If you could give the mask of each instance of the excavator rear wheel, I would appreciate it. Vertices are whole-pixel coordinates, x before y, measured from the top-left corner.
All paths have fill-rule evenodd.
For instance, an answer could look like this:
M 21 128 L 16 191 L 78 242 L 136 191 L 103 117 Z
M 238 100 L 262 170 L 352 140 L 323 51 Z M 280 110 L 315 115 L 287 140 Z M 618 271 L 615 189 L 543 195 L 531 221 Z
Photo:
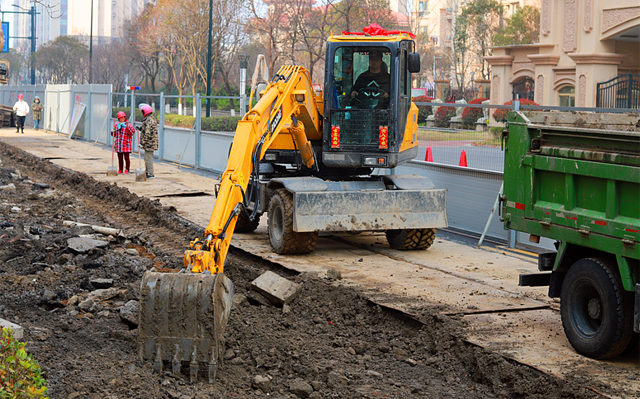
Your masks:
M 386 230 L 386 238 L 391 248 L 399 250 L 423 250 L 429 248 L 434 242 L 436 234 L 436 229 L 432 228 L 428 228 L 426 229 L 413 229 L 391 230 Z
M 318 232 L 297 232 L 293 231 L 293 212 L 294 208 L 292 194 L 285 189 L 277 189 L 269 202 L 268 219 L 268 231 L 270 243 L 273 251 L 279 254 L 302 254 L 312 252 L 314 249 L 318 239 Z
M 252 222 L 248 218 L 243 211 L 238 216 L 238 217 L 234 231 L 240 233 L 250 233 L 256 230 L 259 224 L 261 214 L 257 214 Z M 249 213 L 252 211 L 248 211 Z

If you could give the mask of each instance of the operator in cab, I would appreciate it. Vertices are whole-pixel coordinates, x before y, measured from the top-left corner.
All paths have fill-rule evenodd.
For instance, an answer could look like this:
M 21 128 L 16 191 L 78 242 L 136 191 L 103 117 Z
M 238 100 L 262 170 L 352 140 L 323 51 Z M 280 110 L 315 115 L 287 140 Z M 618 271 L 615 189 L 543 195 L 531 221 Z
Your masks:
M 356 100 L 363 97 L 369 100 L 378 100 L 375 108 L 389 108 L 390 75 L 382 58 L 382 51 L 374 49 L 369 52 L 369 69 L 359 75 L 352 89 L 351 98 Z

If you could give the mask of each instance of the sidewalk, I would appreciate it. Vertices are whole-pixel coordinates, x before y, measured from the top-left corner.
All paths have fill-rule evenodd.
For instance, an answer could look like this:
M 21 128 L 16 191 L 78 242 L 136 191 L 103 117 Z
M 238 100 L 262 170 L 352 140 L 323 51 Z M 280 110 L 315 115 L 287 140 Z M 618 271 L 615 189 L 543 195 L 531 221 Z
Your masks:
M 390 249 L 382 233 L 322 235 L 314 252 L 308 255 L 282 256 L 271 252 L 267 236 L 264 215 L 261 225 L 254 234 L 234 234 L 232 245 L 268 260 L 300 272 L 326 273 L 328 269 L 336 269 L 343 277 L 342 283 L 357 286 L 376 302 L 402 310 L 417 317 L 436 306 L 440 313 L 468 320 L 468 329 L 460 334 L 470 342 L 496 351 L 517 361 L 556 375 L 570 377 L 587 376 L 599 391 L 607 393 L 602 387 L 611 386 L 613 395 L 622 392 L 633 397 L 640 394 L 639 367 L 630 359 L 613 362 L 598 362 L 577 355 L 569 345 L 563 333 L 557 303 L 546 296 L 546 288 L 517 287 L 518 274 L 537 271 L 535 260 L 530 256 L 494 247 L 480 249 L 440 237 L 428 251 L 396 251 Z M 26 130 L 24 136 L 9 128 L 0 130 L 0 140 L 66 168 L 86 173 L 100 181 L 113 182 L 139 195 L 159 200 L 163 205 L 175 207 L 180 215 L 202 226 L 207 224 L 215 201 L 214 192 L 215 176 L 188 168 L 162 162 L 155 163 L 155 179 L 135 183 L 135 173 L 113 177 L 105 176 L 112 159 L 109 149 L 86 142 L 67 139 L 64 135 Z M 132 173 L 138 166 L 138 159 L 132 159 Z

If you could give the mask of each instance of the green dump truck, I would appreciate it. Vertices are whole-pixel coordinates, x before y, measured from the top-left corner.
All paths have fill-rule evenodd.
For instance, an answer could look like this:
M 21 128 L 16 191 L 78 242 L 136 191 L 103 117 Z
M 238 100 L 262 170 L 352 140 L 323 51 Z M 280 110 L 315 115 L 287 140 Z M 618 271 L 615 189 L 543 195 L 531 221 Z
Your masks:
M 586 356 L 599 359 L 609 358 L 622 354 L 640 328 L 640 114 L 602 114 L 546 112 L 512 112 L 503 135 L 503 143 L 505 152 L 504 187 L 501 203 L 502 219 L 506 228 L 529 233 L 531 241 L 537 242 L 541 236 L 556 240 L 556 251 L 539 255 L 539 273 L 520 275 L 520 286 L 549 286 L 549 297 L 560 298 L 563 328 L 569 341 L 576 351 Z

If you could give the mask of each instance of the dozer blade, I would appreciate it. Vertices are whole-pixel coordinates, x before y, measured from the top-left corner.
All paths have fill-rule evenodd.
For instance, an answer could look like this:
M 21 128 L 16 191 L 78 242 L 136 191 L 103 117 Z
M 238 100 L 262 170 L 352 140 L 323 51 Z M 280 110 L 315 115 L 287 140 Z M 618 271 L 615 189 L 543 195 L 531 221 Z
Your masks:
M 188 373 L 193 381 L 201 374 L 206 375 L 211 383 L 215 379 L 216 369 L 224 351 L 224 333 L 230 313 L 234 291 L 233 283 L 223 274 L 146 272 L 142 280 L 141 289 L 138 341 L 138 350 L 142 359 L 153 361 L 153 370 L 160 373 L 166 364 L 170 364 L 173 374 L 179 374 L 188 363 Z

